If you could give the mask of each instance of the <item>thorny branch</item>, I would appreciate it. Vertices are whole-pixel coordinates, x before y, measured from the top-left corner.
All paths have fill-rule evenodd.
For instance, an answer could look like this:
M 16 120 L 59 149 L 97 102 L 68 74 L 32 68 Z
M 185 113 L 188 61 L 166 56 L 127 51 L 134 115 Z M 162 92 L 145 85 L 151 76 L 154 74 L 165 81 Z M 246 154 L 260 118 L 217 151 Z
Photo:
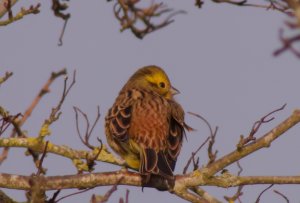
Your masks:
M 162 28 L 163 28 L 175 21 L 172 18 L 176 15 L 186 13 L 182 10 L 177 11 L 173 11 L 173 9 L 168 8 L 162 3 L 150 3 L 149 7 L 143 8 L 138 7 L 137 5 L 141 0 L 117 0 L 114 6 L 114 12 L 115 16 L 121 25 L 121 32 L 129 28 L 137 38 L 142 39 L 146 35 L 152 32 Z M 152 19 L 159 17 L 166 13 L 170 13 L 162 22 L 155 24 Z M 142 27 L 137 25 L 142 24 Z

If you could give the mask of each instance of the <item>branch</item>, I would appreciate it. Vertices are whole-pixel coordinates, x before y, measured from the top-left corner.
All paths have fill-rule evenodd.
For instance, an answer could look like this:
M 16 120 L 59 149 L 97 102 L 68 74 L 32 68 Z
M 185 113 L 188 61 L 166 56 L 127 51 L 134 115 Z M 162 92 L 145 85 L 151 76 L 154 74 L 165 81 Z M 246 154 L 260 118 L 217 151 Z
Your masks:
M 7 9 L 6 5 L 8 1 L 9 0 L 0 0 L 0 19 L 6 14 L 8 10 Z M 10 7 L 12 7 L 20 0 L 10 0 Z
M 111 189 L 106 192 L 104 196 L 96 195 L 93 194 L 93 195 L 90 202 L 93 203 L 104 203 L 108 201 L 110 197 L 117 189 L 118 184 L 119 184 L 121 179 L 111 188 Z
M 13 75 L 13 73 L 11 72 L 7 72 L 6 71 L 5 76 L 1 77 L 0 80 L 0 87 L 2 83 L 3 83 Z
M 142 8 L 136 6 L 141 0 L 117 0 L 113 8 L 115 16 L 119 21 L 121 25 L 121 32 L 129 28 L 137 38 L 142 39 L 146 35 L 152 32 L 165 27 L 173 22 L 172 18 L 176 15 L 187 13 L 182 10 L 177 11 L 173 11 L 173 9 L 168 8 L 162 3 L 152 3 L 148 6 L 150 7 Z M 166 13 L 170 14 L 161 22 L 155 25 L 152 21 L 152 19 L 160 16 Z M 142 24 L 141 28 L 138 28 L 137 24 Z
M 102 186 L 115 185 L 119 185 L 142 186 L 142 178 L 140 174 L 124 170 L 119 170 L 121 171 L 82 174 L 58 176 L 47 176 L 49 177 L 41 176 L 35 177 L 40 184 L 40 189 L 45 191 L 61 189 L 84 188 L 90 188 Z M 217 177 L 213 177 L 210 179 L 202 179 L 200 185 L 215 186 L 226 188 L 242 185 L 269 184 L 300 184 L 300 176 L 250 176 L 246 177 L 230 176 L 221 176 Z M 182 198 L 192 202 L 220 202 L 201 190 L 196 193 L 191 193 L 182 183 L 187 181 L 191 181 L 190 177 L 177 175 L 176 178 L 175 186 L 171 192 Z M 31 187 L 30 181 L 32 177 L 30 176 L 17 175 L 13 174 L 0 173 L 0 187 L 4 188 L 25 190 L 29 190 Z M 212 201 L 204 199 L 204 197 L 211 197 Z M 201 197 L 197 194 L 204 195 Z
M 11 8 L 11 4 L 9 3 L 6 4 L 10 6 L 6 8 L 9 12 L 9 18 L 7 20 L 1 21 L 0 22 L 0 26 L 5 26 L 14 22 L 20 20 L 25 16 L 31 14 L 37 14 L 41 11 L 39 9 L 40 7 L 40 3 L 34 6 L 32 5 L 27 9 L 26 9 L 22 7 L 20 11 L 14 16 L 12 15 Z M 10 2 L 10 0 L 7 1 Z
M 261 196 L 268 190 L 275 185 L 271 184 L 271 185 L 264 189 L 259 195 L 255 202 L 255 203 L 259 203 Z
M 274 120 L 275 117 L 267 118 L 269 117 L 273 114 L 277 112 L 282 111 L 286 106 L 286 104 L 284 104 L 284 105 L 277 109 L 276 109 L 269 113 L 264 116 L 254 123 L 250 132 L 248 136 L 245 139 L 243 135 L 241 135 L 239 143 L 237 145 L 237 149 L 239 150 L 250 142 L 257 140 L 255 139 L 257 138 L 253 136 L 258 132 L 259 128 L 260 130 L 261 125 L 269 122 L 273 120 Z
M 289 203 L 289 199 L 283 194 L 280 192 L 276 190 L 273 190 L 273 192 L 277 194 L 283 198 L 284 198 L 287 203 Z
M 48 146 L 46 150 L 46 153 L 51 153 L 59 155 L 68 158 L 72 160 L 81 159 L 86 159 L 86 157 L 95 157 L 95 155 L 100 152 L 97 148 L 93 151 L 76 150 L 66 146 L 56 145 L 48 141 L 39 140 L 41 139 L 34 137 L 28 137 L 26 138 L 0 138 L 0 147 L 14 147 L 29 148 L 36 152 L 43 153 L 45 149 L 46 145 L 46 143 L 49 142 Z M 96 159 L 97 161 L 101 161 L 118 165 L 123 166 L 125 165 L 124 161 L 113 156 L 107 149 L 105 145 L 103 145 L 101 151 L 99 155 Z
M 2 203 L 19 203 L 15 201 L 1 190 L 0 191 L 0 199 Z
M 24 113 L 21 119 L 17 122 L 19 127 L 20 128 L 26 121 L 28 119 L 35 108 L 40 101 L 43 96 L 47 93 L 51 91 L 49 89 L 50 85 L 54 82 L 54 80 L 61 76 L 67 74 L 66 69 L 62 69 L 61 71 L 56 72 L 52 72 L 50 77 L 48 80 L 41 89 L 30 105 Z M 8 147 L 5 147 L 0 157 L 0 165 L 1 165 L 8 155 L 9 149 Z M 16 133 L 16 131 L 12 131 L 10 137 L 15 137 Z
M 186 190 L 186 188 L 190 188 L 202 185 L 205 181 L 206 185 L 217 185 L 220 187 L 227 187 L 243 185 L 248 184 L 289 184 L 298 184 L 300 180 L 300 176 L 284 177 L 241 177 L 232 175 L 228 177 L 216 178 L 212 176 L 226 167 L 233 163 L 250 154 L 260 149 L 265 147 L 269 147 L 272 142 L 284 133 L 295 125 L 300 122 L 300 110 L 296 109 L 288 118 L 273 129 L 260 138 L 256 140 L 256 142 L 250 144 L 241 149 L 240 151 L 236 150 L 222 157 L 206 167 L 196 170 L 189 174 L 183 176 L 179 176 L 176 180 L 174 188 L 178 188 L 182 190 Z M 228 181 L 223 182 L 224 179 Z
M 224 156 L 207 167 L 204 171 L 207 171 L 206 175 L 208 176 L 208 177 L 213 175 L 221 170 L 227 166 L 256 151 L 262 148 L 269 147 L 272 142 L 284 133 L 295 125 L 300 122 L 300 109 L 296 109 L 292 114 L 291 116 L 281 123 L 276 127 L 264 135 L 260 138 L 256 140 L 257 141 L 246 146 L 240 150 L 236 150 L 229 154 Z

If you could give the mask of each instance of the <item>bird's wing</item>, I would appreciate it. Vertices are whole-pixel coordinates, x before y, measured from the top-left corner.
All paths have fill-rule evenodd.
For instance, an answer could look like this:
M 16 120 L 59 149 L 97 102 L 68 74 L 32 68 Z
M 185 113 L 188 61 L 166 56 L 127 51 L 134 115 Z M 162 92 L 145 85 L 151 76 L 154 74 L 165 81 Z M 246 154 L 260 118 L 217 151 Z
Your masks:
M 167 155 L 168 161 L 173 171 L 175 168 L 177 158 L 181 149 L 183 140 L 183 136 L 185 136 L 185 130 L 191 131 L 193 129 L 187 125 L 184 121 L 184 111 L 181 106 L 180 104 L 173 100 L 170 100 L 169 103 L 171 107 L 171 115 L 169 133 L 168 140 L 168 144 Z
M 142 96 L 138 91 L 134 90 L 127 90 L 129 91 L 124 91 L 120 92 L 120 93 L 114 104 L 109 110 L 107 115 L 105 119 L 106 121 L 106 127 L 108 130 L 110 135 L 115 139 L 120 142 L 125 142 L 127 141 L 129 137 L 128 132 L 130 125 L 132 113 L 132 108 L 135 102 Z

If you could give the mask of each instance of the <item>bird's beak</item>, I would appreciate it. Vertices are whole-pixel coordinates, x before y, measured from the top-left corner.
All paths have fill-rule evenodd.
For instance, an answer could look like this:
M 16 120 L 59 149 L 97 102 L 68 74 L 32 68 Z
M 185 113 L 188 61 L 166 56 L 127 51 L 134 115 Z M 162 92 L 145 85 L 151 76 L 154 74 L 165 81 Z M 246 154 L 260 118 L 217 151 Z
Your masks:
M 171 87 L 171 94 L 174 95 L 178 94 L 181 92 L 179 90 L 172 86 Z

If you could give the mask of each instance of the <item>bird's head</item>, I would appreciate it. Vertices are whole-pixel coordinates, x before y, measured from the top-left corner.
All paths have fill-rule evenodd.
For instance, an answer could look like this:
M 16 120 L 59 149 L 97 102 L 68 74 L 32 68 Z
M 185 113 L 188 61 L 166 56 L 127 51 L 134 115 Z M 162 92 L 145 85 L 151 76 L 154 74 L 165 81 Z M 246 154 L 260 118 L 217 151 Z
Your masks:
M 171 99 L 174 95 L 179 93 L 179 91 L 171 85 L 170 81 L 167 75 L 162 68 L 152 65 L 151 66 L 147 66 L 139 69 L 132 75 L 127 84 L 131 86 L 132 87 L 141 88 L 149 90 L 151 90 L 168 99 Z

